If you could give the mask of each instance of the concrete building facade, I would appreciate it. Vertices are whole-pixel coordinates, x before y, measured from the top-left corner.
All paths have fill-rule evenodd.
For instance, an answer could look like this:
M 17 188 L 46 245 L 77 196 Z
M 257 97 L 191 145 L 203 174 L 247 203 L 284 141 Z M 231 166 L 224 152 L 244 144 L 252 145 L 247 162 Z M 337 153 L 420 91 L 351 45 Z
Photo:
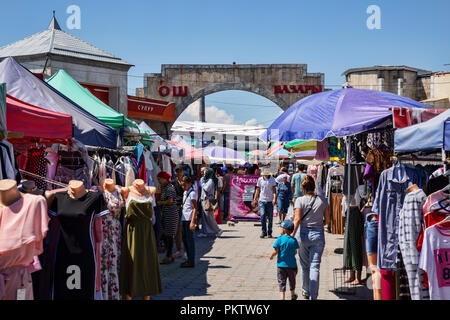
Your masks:
M 346 70 L 343 74 L 346 78 L 345 86 L 351 86 L 356 88 L 390 92 L 422 102 L 436 108 L 450 108 L 450 72 L 433 72 L 426 70 L 404 66 L 375 66 L 371 67 L 354 68 Z

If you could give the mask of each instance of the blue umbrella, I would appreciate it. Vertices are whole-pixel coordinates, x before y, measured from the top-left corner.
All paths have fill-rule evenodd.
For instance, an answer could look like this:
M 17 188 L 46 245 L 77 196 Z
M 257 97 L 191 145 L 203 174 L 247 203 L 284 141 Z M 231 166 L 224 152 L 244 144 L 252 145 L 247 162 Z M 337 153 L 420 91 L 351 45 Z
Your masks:
M 386 126 L 384 122 L 392 117 L 392 112 L 389 108 L 395 107 L 416 108 L 428 108 L 430 107 L 414 100 L 387 92 L 361 89 L 349 88 L 327 91 L 311 95 L 298 101 L 276 119 L 272 124 L 260 137 L 264 141 L 270 140 L 275 141 L 291 141 L 295 139 L 320 141 L 331 136 L 341 137 L 360 133 L 374 128 L 378 126 Z

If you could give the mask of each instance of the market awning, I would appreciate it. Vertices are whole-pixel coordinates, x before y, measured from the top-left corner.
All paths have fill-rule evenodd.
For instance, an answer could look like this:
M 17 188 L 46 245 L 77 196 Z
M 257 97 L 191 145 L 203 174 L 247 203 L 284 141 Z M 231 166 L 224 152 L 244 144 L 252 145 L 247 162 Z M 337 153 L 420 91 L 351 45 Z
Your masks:
M 394 132 L 394 152 L 407 152 L 441 150 L 443 147 L 445 151 L 450 151 L 450 109 L 425 122 L 399 129 Z
M 46 81 L 48 84 L 60 92 L 106 124 L 114 128 L 128 127 L 137 128 L 136 124 L 129 120 L 122 114 L 112 108 L 93 95 L 88 89 L 83 87 L 64 70 L 61 69 Z
M 6 114 L 7 120 L 7 127 L 8 131 L 19 132 L 23 133 L 25 137 L 59 139 L 72 139 L 72 117 L 69 115 L 43 109 L 19 100 L 7 94 L 6 102 L 7 106 Z
M 74 127 L 72 136 L 85 145 L 97 146 L 115 149 L 117 144 L 117 131 L 101 121 L 45 82 L 15 61 L 12 57 L 8 57 L 0 63 L 0 82 L 7 82 L 7 93 L 20 100 L 44 109 L 61 113 L 71 115 Z

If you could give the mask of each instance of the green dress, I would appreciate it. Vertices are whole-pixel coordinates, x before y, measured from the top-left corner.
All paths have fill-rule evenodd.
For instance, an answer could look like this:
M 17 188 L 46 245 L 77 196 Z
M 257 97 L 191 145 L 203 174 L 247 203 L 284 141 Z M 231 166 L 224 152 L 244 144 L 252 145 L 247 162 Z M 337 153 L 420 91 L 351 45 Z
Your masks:
M 125 229 L 123 237 L 120 270 L 120 291 L 121 295 L 128 294 L 132 297 L 140 297 L 144 296 L 157 295 L 162 292 L 162 288 L 155 235 L 151 219 L 153 214 L 152 196 L 148 195 L 142 198 L 137 196 L 130 192 L 126 204 L 126 212 L 125 216 L 126 222 Z

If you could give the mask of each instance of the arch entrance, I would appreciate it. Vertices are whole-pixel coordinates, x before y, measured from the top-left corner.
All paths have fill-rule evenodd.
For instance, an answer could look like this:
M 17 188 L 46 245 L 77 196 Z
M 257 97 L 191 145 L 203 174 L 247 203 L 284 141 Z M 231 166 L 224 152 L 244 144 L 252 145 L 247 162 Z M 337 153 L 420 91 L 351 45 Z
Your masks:
M 144 119 L 151 128 L 164 137 L 168 136 L 173 123 L 190 104 L 207 95 L 223 91 L 234 90 L 248 91 L 267 98 L 284 110 L 288 109 L 295 102 L 306 96 L 323 91 L 324 85 L 324 73 L 307 73 L 307 64 L 231 64 L 225 65 L 221 64 L 205 65 L 177 64 L 175 65 L 162 65 L 161 73 L 144 73 L 144 87 L 137 89 L 137 96 L 158 100 L 163 100 L 175 104 L 175 116 L 173 122 L 166 122 Z

